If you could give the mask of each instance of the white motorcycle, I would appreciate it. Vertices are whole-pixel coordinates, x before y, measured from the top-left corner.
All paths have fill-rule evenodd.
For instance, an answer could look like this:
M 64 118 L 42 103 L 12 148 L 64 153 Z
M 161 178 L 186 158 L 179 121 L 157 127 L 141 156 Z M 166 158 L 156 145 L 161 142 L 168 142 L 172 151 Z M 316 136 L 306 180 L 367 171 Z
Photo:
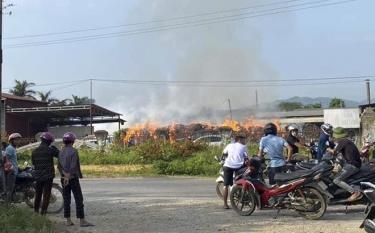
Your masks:
M 225 160 L 225 156 L 221 156 L 221 158 L 220 158 L 217 156 L 215 156 L 215 159 L 220 163 L 221 167 L 219 171 L 219 175 L 217 179 L 216 180 L 216 193 L 218 197 L 222 200 L 223 200 L 224 184 L 224 174 L 223 167 Z

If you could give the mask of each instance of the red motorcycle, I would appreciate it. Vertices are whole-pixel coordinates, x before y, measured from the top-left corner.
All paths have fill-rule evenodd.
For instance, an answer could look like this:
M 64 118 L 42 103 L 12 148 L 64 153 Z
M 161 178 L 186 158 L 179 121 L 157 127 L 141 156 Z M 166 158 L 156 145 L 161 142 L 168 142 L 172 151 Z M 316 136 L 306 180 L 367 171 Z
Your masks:
M 278 185 L 269 186 L 260 179 L 251 177 L 252 171 L 249 169 L 243 174 L 236 178 L 235 183 L 231 190 L 230 197 L 232 208 L 239 214 L 243 216 L 248 216 L 252 214 L 257 206 L 259 210 L 272 208 L 278 210 L 277 215 L 283 209 L 292 209 L 307 219 L 315 220 L 320 218 L 324 215 L 327 206 L 326 197 L 331 196 L 325 191 L 327 187 L 324 183 L 320 181 L 320 178 L 330 171 L 328 168 L 324 168 L 317 166 L 317 168 L 310 170 L 301 170 L 290 173 L 276 174 L 275 179 Z

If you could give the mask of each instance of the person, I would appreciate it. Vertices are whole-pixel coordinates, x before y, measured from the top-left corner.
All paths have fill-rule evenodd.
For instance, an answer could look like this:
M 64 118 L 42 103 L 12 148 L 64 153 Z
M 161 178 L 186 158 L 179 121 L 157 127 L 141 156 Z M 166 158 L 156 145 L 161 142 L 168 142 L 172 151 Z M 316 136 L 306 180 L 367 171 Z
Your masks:
M 345 130 L 340 127 L 336 127 L 333 132 L 333 136 L 337 146 L 333 149 L 329 148 L 326 150 L 336 156 L 337 154 L 341 153 L 344 160 L 345 160 L 345 164 L 342 169 L 340 173 L 334 178 L 333 183 L 352 194 L 347 201 L 352 202 L 358 200 L 362 198 L 361 192 L 356 190 L 345 182 L 349 177 L 355 174 L 360 171 L 361 166 L 361 162 L 359 150 L 353 142 L 347 138 L 347 134 Z
M 292 155 L 300 153 L 299 152 L 299 148 L 305 147 L 304 146 L 301 142 L 300 144 L 300 140 L 298 137 L 298 128 L 297 126 L 293 124 L 288 126 L 288 134 L 286 139 L 287 143 L 291 146 L 292 150 Z
M 59 151 L 56 147 L 51 145 L 54 141 L 54 137 L 52 133 L 48 132 L 45 132 L 40 135 L 41 143 L 37 148 L 32 151 L 31 159 L 35 170 L 34 176 L 36 180 L 35 191 L 36 191 L 34 203 L 34 211 L 39 214 L 39 208 L 40 210 L 40 214 L 44 215 L 46 214 L 49 203 L 53 181 L 55 176 L 54 161 L 54 157 L 58 158 Z M 40 209 L 40 204 L 43 196 L 42 204 Z
M 68 132 L 63 135 L 63 140 L 64 146 L 59 154 L 58 165 L 59 171 L 61 175 L 61 181 L 63 188 L 64 210 L 64 218 L 66 218 L 66 224 L 69 226 L 74 225 L 71 220 L 70 213 L 71 197 L 71 193 L 73 193 L 76 205 L 76 215 L 79 220 L 80 218 L 80 226 L 82 227 L 95 226 L 85 220 L 84 208 L 82 191 L 80 185 L 79 178 L 82 178 L 82 174 L 79 160 L 78 151 L 73 147 L 76 137 L 72 132 Z
M 22 138 L 21 134 L 17 133 L 13 133 L 8 136 L 9 145 L 6 147 L 5 152 L 5 156 L 10 162 L 12 166 L 10 170 L 11 171 L 6 172 L 5 176 L 6 178 L 7 201 L 11 201 L 11 199 L 15 185 L 16 179 L 16 177 L 18 173 L 18 166 L 16 148 L 20 143 L 20 139 Z
M 325 123 L 326 124 L 322 124 L 320 128 L 321 128 L 320 136 L 318 142 L 317 160 L 321 160 L 326 151 L 327 147 L 332 148 L 334 147 L 334 144 L 331 142 L 330 137 L 332 136 L 333 128 L 331 124 Z
M 229 209 L 228 201 L 228 197 L 229 187 L 233 185 L 233 177 L 234 173 L 243 167 L 245 163 L 248 159 L 248 156 L 246 144 L 246 135 L 242 134 L 243 133 L 238 133 L 235 137 L 235 141 L 227 145 L 223 151 L 223 154 L 226 158 L 223 166 L 224 176 L 224 186 L 223 195 L 224 205 L 224 209 Z
M 290 161 L 292 154 L 292 150 L 291 146 L 287 143 L 285 139 L 277 136 L 277 129 L 276 125 L 272 123 L 267 123 L 264 128 L 264 135 L 260 140 L 258 156 L 263 160 L 266 153 L 270 159 L 269 172 L 268 170 L 269 176 L 269 184 L 272 185 L 276 183 L 274 179 L 275 175 L 279 173 L 285 172 L 286 168 L 286 163 L 285 159 L 283 155 L 284 148 L 287 148 L 288 152 L 288 156 L 287 160 Z

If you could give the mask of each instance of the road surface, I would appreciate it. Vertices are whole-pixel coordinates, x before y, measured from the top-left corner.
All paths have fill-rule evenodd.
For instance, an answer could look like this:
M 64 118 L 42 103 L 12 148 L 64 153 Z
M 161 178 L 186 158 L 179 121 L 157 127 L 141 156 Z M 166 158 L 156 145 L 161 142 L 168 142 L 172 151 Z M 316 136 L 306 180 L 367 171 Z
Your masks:
M 177 178 L 163 177 L 161 178 L 136 178 L 114 179 L 94 179 L 82 180 L 82 187 L 84 194 L 87 219 L 97 225 L 89 228 L 78 228 L 78 221 L 73 219 L 77 225 L 70 227 L 64 226 L 62 214 L 50 215 L 51 220 L 55 223 L 57 233 L 77 233 L 94 232 L 107 233 L 158 232 L 163 233 L 186 232 L 259 232 L 276 233 L 327 232 L 347 233 L 365 232 L 358 228 L 363 218 L 363 212 L 364 206 L 349 207 L 349 213 L 345 215 L 345 207 L 329 207 L 323 219 L 318 221 L 305 220 L 293 211 L 283 210 L 277 219 L 272 218 L 277 213 L 273 210 L 260 211 L 256 210 L 251 216 L 241 217 L 232 210 L 223 210 L 221 201 L 215 195 L 215 179 L 187 178 Z M 73 206 L 71 216 L 75 216 L 75 211 Z

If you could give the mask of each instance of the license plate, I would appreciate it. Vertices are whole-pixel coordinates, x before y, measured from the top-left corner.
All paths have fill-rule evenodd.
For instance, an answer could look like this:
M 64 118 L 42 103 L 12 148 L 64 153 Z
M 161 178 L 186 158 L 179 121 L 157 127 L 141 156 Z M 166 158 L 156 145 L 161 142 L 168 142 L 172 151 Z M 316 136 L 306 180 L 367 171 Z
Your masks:
M 319 181 L 318 184 L 318 186 L 324 190 L 325 190 L 329 187 L 322 181 Z

